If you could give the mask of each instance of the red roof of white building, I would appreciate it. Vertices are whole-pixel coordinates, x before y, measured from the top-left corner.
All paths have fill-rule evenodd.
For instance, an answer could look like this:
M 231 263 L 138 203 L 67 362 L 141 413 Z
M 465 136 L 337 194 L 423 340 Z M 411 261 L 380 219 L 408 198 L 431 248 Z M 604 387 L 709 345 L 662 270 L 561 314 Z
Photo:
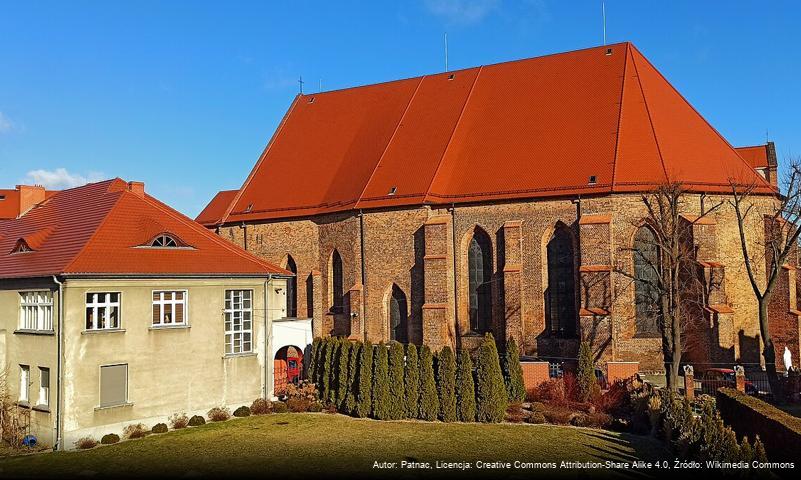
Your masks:
M 266 276 L 270 274 L 291 275 L 287 271 L 262 260 L 214 234 L 195 222 L 145 193 L 143 184 L 115 179 L 57 192 L 18 218 L 0 222 L 0 278 L 36 277 L 54 275 L 77 276 Z M 175 240 L 176 247 L 153 247 L 153 240 L 164 234 Z
M 234 195 L 217 195 L 207 209 L 226 214 L 202 215 L 204 225 L 305 216 L 338 211 L 430 204 L 437 205 L 510 199 L 642 191 L 668 181 L 679 181 L 690 191 L 730 192 L 730 181 L 757 186 L 756 192 L 772 194 L 774 190 L 703 117 L 690 105 L 631 43 L 630 42 L 323 93 L 298 95 L 241 189 Z

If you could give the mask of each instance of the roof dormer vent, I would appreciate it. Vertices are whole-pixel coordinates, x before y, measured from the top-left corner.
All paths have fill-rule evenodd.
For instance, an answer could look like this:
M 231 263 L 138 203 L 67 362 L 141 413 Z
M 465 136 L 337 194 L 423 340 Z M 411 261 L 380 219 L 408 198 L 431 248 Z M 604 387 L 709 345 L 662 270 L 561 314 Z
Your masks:
M 310 97 L 308 101 L 309 104 L 313 104 L 315 101 L 315 97 Z
M 449 74 L 447 78 L 449 80 L 454 80 L 455 76 L 455 74 Z
M 395 195 L 397 191 L 397 187 L 396 186 L 392 186 L 388 194 L 390 196 L 391 196 Z
M 606 57 L 607 56 L 611 56 L 612 54 L 612 48 L 607 48 L 605 52 Z
M 588 184 L 591 185 L 595 185 L 597 182 L 597 178 L 595 175 L 591 175 L 590 177 L 589 175 Z

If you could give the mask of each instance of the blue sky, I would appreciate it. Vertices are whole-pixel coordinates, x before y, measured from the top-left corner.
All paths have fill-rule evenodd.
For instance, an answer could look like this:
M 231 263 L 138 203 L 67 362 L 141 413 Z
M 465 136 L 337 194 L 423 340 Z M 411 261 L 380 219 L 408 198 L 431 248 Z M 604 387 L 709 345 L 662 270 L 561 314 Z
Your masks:
M 194 1 L 80 2 L 0 2 L 0 187 L 39 181 L 58 187 L 111 177 L 145 181 L 149 192 L 190 216 L 196 215 L 217 190 L 240 187 L 298 90 L 298 76 L 303 75 L 306 91 L 328 90 L 430 73 L 443 70 L 443 32 L 448 32 L 450 68 L 454 69 L 593 46 L 602 43 L 601 1 L 489 0 L 409 0 L 390 2 L 208 2 Z M 763 143 L 767 135 L 776 143 L 780 158 L 801 154 L 801 3 L 794 1 L 685 1 L 655 2 L 607 0 L 607 42 L 632 41 L 721 133 L 735 145 Z

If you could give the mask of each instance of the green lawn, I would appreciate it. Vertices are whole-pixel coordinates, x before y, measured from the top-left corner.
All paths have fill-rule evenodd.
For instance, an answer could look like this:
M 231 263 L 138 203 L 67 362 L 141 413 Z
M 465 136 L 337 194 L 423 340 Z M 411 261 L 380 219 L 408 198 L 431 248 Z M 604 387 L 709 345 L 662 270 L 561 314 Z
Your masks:
M 667 453 L 658 442 L 650 438 L 589 429 L 545 425 L 509 424 L 488 425 L 409 422 L 384 422 L 354 419 L 339 415 L 313 414 L 273 414 L 211 424 L 79 452 L 47 453 L 0 460 L 0 476 L 39 476 L 62 477 L 94 475 L 98 477 L 207 476 L 257 476 L 265 478 L 291 474 L 330 475 L 349 473 L 374 476 L 387 475 L 414 478 L 460 474 L 455 470 L 436 470 L 433 461 L 507 461 L 544 462 L 604 460 L 629 461 L 638 459 L 655 461 L 666 457 Z M 373 470 L 373 462 L 399 462 L 403 460 L 432 462 L 430 470 Z M 496 476 L 532 477 L 544 472 L 535 470 L 485 470 L 478 472 L 474 468 L 472 472 Z M 640 476 L 639 472 L 612 470 L 613 475 Z M 548 476 L 558 473 L 572 474 L 576 472 L 550 470 Z

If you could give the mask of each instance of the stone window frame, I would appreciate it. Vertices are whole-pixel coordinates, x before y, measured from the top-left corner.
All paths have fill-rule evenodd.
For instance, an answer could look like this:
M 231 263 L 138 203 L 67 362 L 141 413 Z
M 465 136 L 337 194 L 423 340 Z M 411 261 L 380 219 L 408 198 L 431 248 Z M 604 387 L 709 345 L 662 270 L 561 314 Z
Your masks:
M 287 279 L 286 294 L 287 302 L 286 317 L 291 318 L 297 318 L 298 314 L 298 284 L 297 280 L 298 276 L 298 268 L 294 257 L 290 254 L 288 252 L 283 263 L 285 269 L 293 273 L 293 277 Z
M 552 336 L 568 338 L 577 338 L 579 334 L 579 314 L 580 280 L 578 270 L 578 266 L 579 262 L 578 253 L 579 246 L 577 236 L 573 228 L 561 220 L 559 220 L 552 225 L 548 227 L 545 231 L 542 238 L 541 260 L 542 276 L 542 285 L 543 303 L 542 310 L 545 321 L 546 333 Z M 554 331 L 549 316 L 549 303 L 550 299 L 548 290 L 550 286 L 551 275 L 548 257 L 548 246 L 558 232 L 565 232 L 569 237 L 571 244 L 573 259 L 573 285 L 574 307 L 575 322 L 573 332 L 569 335 L 562 335 Z
M 632 252 L 631 258 L 632 272 L 632 303 L 634 310 L 634 338 L 655 338 L 660 336 L 658 324 L 658 318 L 654 315 L 653 325 L 648 329 L 641 328 L 644 320 L 640 318 L 641 312 L 638 308 L 638 303 L 637 299 L 641 288 L 643 288 L 643 282 L 637 279 L 637 264 L 636 259 L 638 255 L 642 256 L 637 249 L 637 238 L 640 232 L 646 229 L 656 238 L 656 231 L 647 221 L 643 221 L 637 224 L 631 237 L 630 243 Z M 656 252 L 657 257 L 660 255 L 659 250 L 659 246 L 655 244 Z M 662 263 L 658 257 L 657 262 Z M 657 267 L 661 270 L 661 265 Z
M 495 319 L 495 308 L 497 304 L 496 292 L 494 287 L 495 261 L 497 254 L 492 237 L 484 226 L 475 223 L 467 230 L 462 239 L 460 254 L 459 291 L 459 315 L 460 321 L 459 330 L 465 325 L 466 329 L 462 331 L 461 335 L 481 335 L 485 333 L 494 331 Z M 470 295 L 470 249 L 474 238 L 479 231 L 487 243 L 487 262 L 490 280 L 483 283 L 488 284 L 489 305 L 488 310 L 489 316 L 483 330 L 476 330 L 471 320 Z
M 387 288 L 384 301 L 385 311 L 385 320 L 387 332 L 387 339 L 390 341 L 396 341 L 402 343 L 409 343 L 409 297 L 406 293 L 397 283 L 394 282 Z M 398 338 L 394 333 L 393 324 L 393 302 L 399 300 L 397 293 L 402 294 L 403 306 L 398 301 L 398 312 L 402 317 L 405 313 L 405 319 L 400 319 L 400 325 L 405 324 L 404 332 L 402 338 Z
M 333 248 L 329 256 L 328 267 L 328 274 L 327 285 L 329 305 L 329 312 L 333 314 L 341 314 L 345 312 L 344 265 L 344 261 L 337 248 Z

